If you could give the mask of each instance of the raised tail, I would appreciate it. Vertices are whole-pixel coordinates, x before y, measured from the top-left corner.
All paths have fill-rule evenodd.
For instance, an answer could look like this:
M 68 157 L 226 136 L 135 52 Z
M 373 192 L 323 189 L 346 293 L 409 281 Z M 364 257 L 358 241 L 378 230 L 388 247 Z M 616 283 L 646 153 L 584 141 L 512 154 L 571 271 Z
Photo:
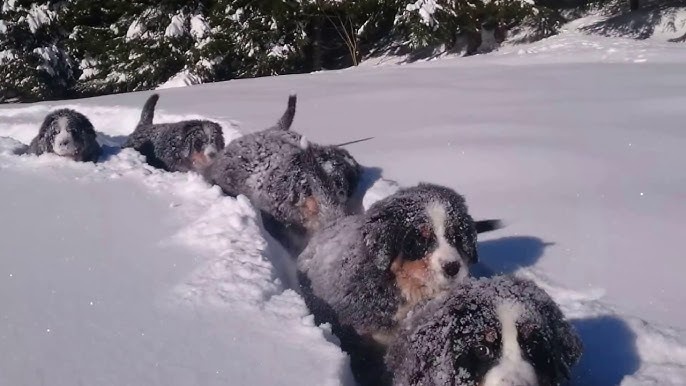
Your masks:
M 284 131 L 289 130 L 292 124 L 296 110 L 297 94 L 292 94 L 289 96 L 287 109 L 277 123 L 276 128 Z
M 154 116 L 154 112 L 156 104 L 159 99 L 159 94 L 152 94 L 148 99 L 144 105 L 141 113 L 140 120 L 138 124 L 140 126 L 145 126 L 152 125 Z
M 488 232 L 503 228 L 503 224 L 501 220 L 491 219 L 487 220 L 481 220 L 475 222 L 475 226 L 477 234 L 482 233 Z

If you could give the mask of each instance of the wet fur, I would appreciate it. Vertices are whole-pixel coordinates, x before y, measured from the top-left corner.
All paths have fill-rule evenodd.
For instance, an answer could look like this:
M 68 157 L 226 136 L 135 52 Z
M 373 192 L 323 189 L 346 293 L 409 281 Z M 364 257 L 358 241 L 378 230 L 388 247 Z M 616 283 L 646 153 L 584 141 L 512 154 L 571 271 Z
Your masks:
M 90 120 L 82 114 L 72 109 L 59 109 L 48 114 L 45 118 L 36 137 L 31 142 L 28 149 L 29 154 L 40 155 L 46 153 L 55 153 L 53 146 L 55 137 L 59 134 L 60 128 L 56 126 L 59 119 L 66 119 L 68 132 L 71 134 L 78 149 L 76 155 L 72 158 L 77 161 L 90 162 L 96 162 L 102 153 L 101 147 L 96 140 L 96 133 Z
M 169 171 L 187 172 L 191 171 L 202 172 L 213 162 L 213 158 L 205 156 L 204 149 L 208 146 L 212 146 L 217 154 L 224 148 L 224 140 L 221 126 L 215 122 L 207 120 L 188 120 L 170 123 L 153 124 L 154 110 L 159 97 L 155 93 L 146 102 L 142 111 L 139 123 L 132 134 L 128 138 L 123 147 L 135 149 L 145 156 L 148 163 L 152 166 Z

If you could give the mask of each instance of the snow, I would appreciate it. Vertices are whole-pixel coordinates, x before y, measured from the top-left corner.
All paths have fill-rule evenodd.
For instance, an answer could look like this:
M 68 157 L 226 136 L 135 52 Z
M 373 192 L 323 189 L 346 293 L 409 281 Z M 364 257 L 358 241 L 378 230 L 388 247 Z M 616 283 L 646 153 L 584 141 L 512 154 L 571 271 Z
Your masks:
M 48 24 L 56 17 L 55 12 L 48 9 L 48 5 L 44 4 L 39 6 L 34 3 L 28 11 L 26 20 L 29 26 L 30 31 L 35 34 L 38 29 L 43 25 Z
M 157 87 L 158 90 L 163 89 L 180 87 L 184 87 L 192 85 L 201 84 L 203 80 L 198 76 L 189 72 L 188 70 L 183 70 L 177 74 L 172 77 L 164 83 Z
M 16 8 L 16 4 L 17 0 L 4 0 L 2 8 L 2 11 L 5 12 L 9 11 L 17 9 Z
M 289 53 L 293 51 L 293 48 L 288 44 L 278 44 L 273 46 L 267 56 L 272 57 L 281 58 L 285 58 Z
M 99 74 L 99 70 L 97 69 L 98 62 L 95 58 L 87 57 L 83 59 L 82 58 L 79 68 L 83 70 L 78 80 L 86 80 L 90 78 Z
M 208 23 L 202 15 L 195 15 L 190 18 L 190 24 L 191 28 L 190 31 L 191 35 L 197 40 L 202 40 L 210 34 L 211 29 Z
M 144 25 L 140 20 L 134 20 L 127 30 L 126 36 L 126 40 L 127 42 L 138 38 L 141 37 L 144 31 L 145 30 Z
M 165 37 L 180 37 L 184 35 L 186 31 L 184 26 L 185 22 L 186 16 L 182 14 L 178 14 L 173 16 L 170 22 L 165 31 Z
M 686 310 L 683 306 L 685 260 L 681 244 L 686 208 L 686 179 L 680 167 L 686 160 L 684 46 L 658 40 L 592 36 L 570 25 L 565 33 L 533 44 L 505 47 L 491 54 L 402 65 L 375 66 L 370 61 L 355 69 L 310 74 L 239 80 L 162 91 L 156 122 L 204 116 L 222 123 L 227 139 L 269 126 L 281 115 L 287 94 L 296 91 L 299 99 L 294 127 L 315 143 L 340 143 L 370 136 L 375 138 L 345 147 L 365 168 L 365 207 L 402 186 L 428 181 L 449 186 L 464 194 L 474 218 L 503 218 L 505 229 L 482 235 L 479 247 L 481 260 L 473 272 L 510 272 L 531 278 L 551 294 L 581 334 L 586 349 L 580 364 L 573 371 L 574 386 L 683 385 L 686 378 Z M 0 384 L 87 384 L 186 385 L 190 384 L 313 385 L 352 385 L 348 363 L 326 327 L 315 327 L 300 297 L 289 289 L 292 268 L 282 249 L 264 232 L 253 207 L 243 198 L 227 198 L 192 174 L 164 173 L 146 166 L 134 151 L 109 148 L 102 164 L 78 164 L 57 158 L 9 155 L 32 138 L 46 113 L 57 106 L 75 107 L 91 118 L 104 143 L 115 147 L 134 126 L 147 94 L 133 93 L 71 101 L 0 107 L 0 137 L 0 155 L 0 311 L 0 343 L 13 349 L 0 358 Z
M 7 25 L 4 20 L 0 20 L 0 33 L 6 33 L 7 29 Z
M 437 22 L 433 16 L 436 11 L 443 8 L 438 4 L 436 0 L 417 0 L 417 1 L 406 6 L 406 11 L 411 12 L 418 12 L 422 20 L 422 23 L 428 26 L 434 26 Z
M 55 76 L 55 68 L 59 61 L 60 49 L 54 45 L 50 45 L 52 46 L 38 47 L 33 50 L 33 53 L 37 54 L 41 59 L 41 63 L 37 67 L 38 69 L 46 71 L 50 76 Z

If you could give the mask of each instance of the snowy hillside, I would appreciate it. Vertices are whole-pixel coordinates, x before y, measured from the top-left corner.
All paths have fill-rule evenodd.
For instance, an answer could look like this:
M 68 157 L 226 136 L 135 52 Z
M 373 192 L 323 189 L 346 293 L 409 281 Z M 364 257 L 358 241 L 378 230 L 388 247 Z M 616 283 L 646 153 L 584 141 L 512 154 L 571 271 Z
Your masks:
M 686 210 L 686 179 L 683 172 L 686 142 L 686 50 L 676 44 L 582 35 L 572 31 L 534 44 L 509 48 L 488 55 L 399 66 L 370 66 L 342 71 L 235 81 L 162 90 L 157 122 L 202 115 L 223 122 L 227 138 L 271 125 L 281 113 L 288 93 L 295 90 L 300 97 L 294 127 L 316 142 L 337 143 L 371 136 L 375 139 L 348 146 L 349 151 L 367 168 L 368 186 L 379 176 L 406 186 L 427 180 L 449 186 L 464 194 L 475 218 L 504 218 L 507 228 L 485 235 L 479 246 L 482 260 L 476 272 L 515 272 L 534 279 L 556 299 L 581 333 L 586 350 L 572 377 L 576 386 L 686 385 L 686 310 L 683 306 L 685 260 L 681 246 Z M 148 93 L 134 93 L 58 103 L 0 107 L 0 133 L 0 143 L 0 295 L 0 385 L 353 385 L 347 360 L 326 328 L 315 327 L 299 295 L 287 288 L 291 280 L 289 260 L 279 246 L 265 234 L 253 207 L 245 200 L 224 197 L 194 175 L 164 173 L 146 166 L 134 151 L 114 148 L 132 129 Z M 49 109 L 71 105 L 90 117 L 110 149 L 98 165 L 75 164 L 55 157 L 12 156 L 17 140 L 28 144 Z M 394 190 L 393 182 L 379 180 L 367 194 L 367 204 Z

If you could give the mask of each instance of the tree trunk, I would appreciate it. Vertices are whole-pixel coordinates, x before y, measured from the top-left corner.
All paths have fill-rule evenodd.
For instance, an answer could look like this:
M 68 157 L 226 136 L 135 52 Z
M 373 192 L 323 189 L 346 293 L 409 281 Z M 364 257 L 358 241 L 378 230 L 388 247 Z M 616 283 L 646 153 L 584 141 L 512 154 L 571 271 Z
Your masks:
M 639 9 L 639 0 L 630 0 L 630 7 L 631 11 L 634 11 Z
M 313 22 L 313 35 L 312 56 L 313 54 L 312 62 L 312 66 L 314 71 L 318 71 L 322 69 L 322 20 L 320 16 L 315 16 Z

